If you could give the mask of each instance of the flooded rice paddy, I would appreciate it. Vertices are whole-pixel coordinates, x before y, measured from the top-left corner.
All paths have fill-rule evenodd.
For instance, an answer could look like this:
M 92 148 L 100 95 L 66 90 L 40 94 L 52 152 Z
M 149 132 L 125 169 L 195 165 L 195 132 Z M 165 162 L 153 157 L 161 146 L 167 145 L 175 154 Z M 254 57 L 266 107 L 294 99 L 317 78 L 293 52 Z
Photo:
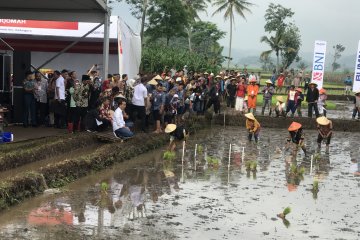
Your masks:
M 336 133 L 329 149 L 323 148 L 317 154 L 316 131 L 306 131 L 308 154 L 307 158 L 300 151 L 295 158 L 291 156 L 291 152 L 283 149 L 287 132 L 282 129 L 262 129 L 260 143 L 248 142 L 245 128 L 223 128 L 219 127 L 193 135 L 187 143 L 183 165 L 181 160 L 182 150 L 179 145 L 175 160 L 163 160 L 164 150 L 157 150 L 82 179 L 68 186 L 59 194 L 45 194 L 30 200 L 4 211 L 0 214 L 0 239 L 197 239 L 360 239 L 360 177 L 355 177 L 353 173 L 359 166 L 350 159 L 359 160 L 358 142 L 360 133 Z M 276 216 L 289 206 L 291 211 L 284 220 Z M 195 144 L 198 144 L 196 167 L 194 162 Z M 313 191 L 315 183 L 318 183 L 318 191 Z M 229 158 L 230 143 L 232 148 Z

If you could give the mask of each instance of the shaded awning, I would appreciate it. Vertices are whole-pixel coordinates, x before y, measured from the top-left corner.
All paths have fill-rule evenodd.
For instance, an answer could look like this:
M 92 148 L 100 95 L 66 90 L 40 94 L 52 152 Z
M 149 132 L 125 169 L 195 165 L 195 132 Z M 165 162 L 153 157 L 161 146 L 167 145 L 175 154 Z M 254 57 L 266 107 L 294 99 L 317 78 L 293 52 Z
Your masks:
M 14 19 L 37 20 L 62 21 L 76 21 L 89 22 L 104 23 L 104 16 L 108 11 L 108 9 L 105 0 L 63 0 L 59 1 L 49 0 L 8 0 L 4 1 L 0 1 L 0 15 L 2 19 Z

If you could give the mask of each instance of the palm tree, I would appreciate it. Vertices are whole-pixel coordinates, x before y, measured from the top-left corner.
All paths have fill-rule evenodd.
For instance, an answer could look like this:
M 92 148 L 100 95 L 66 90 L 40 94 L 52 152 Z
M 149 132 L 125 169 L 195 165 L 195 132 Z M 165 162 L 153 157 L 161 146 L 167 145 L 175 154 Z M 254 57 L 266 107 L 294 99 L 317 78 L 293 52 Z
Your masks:
M 260 40 L 260 42 L 262 42 L 267 43 L 270 47 L 272 49 L 262 52 L 260 57 L 263 59 L 267 58 L 271 53 L 275 52 L 277 59 L 276 68 L 276 72 L 280 71 L 279 70 L 279 61 L 280 53 L 283 52 L 291 52 L 296 51 L 292 48 L 284 46 L 283 40 L 282 36 L 283 36 L 281 32 L 280 31 L 276 33 L 275 36 L 271 36 L 270 38 L 266 36 L 262 36 Z
M 248 8 L 254 5 L 254 4 L 244 0 L 216 0 L 213 4 L 213 6 L 215 6 L 219 8 L 214 12 L 212 16 L 225 10 L 224 19 L 226 20 L 230 19 L 230 41 L 229 45 L 228 66 L 229 69 L 230 65 L 231 57 L 232 43 L 232 35 L 234 16 L 235 13 L 239 14 L 240 16 L 246 20 L 246 18 L 243 12 L 247 12 L 251 13 L 251 10 Z

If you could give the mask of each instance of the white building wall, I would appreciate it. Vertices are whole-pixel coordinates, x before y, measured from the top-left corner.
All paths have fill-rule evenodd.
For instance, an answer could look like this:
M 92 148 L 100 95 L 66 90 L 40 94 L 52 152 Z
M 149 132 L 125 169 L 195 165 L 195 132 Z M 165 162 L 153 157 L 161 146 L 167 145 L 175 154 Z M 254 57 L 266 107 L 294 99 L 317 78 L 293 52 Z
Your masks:
M 102 61 L 102 54 L 94 54 L 72 53 L 64 53 L 42 68 L 57 70 L 61 71 L 62 69 L 73 70 L 77 72 L 79 79 L 81 75 L 86 73 L 86 71 L 90 69 L 93 64 L 98 64 L 98 70 L 101 72 L 103 68 Z M 53 56 L 57 54 L 56 52 L 31 52 L 31 62 L 34 67 L 38 67 L 44 63 Z M 119 72 L 118 63 L 118 55 L 109 55 L 109 73 L 113 74 Z

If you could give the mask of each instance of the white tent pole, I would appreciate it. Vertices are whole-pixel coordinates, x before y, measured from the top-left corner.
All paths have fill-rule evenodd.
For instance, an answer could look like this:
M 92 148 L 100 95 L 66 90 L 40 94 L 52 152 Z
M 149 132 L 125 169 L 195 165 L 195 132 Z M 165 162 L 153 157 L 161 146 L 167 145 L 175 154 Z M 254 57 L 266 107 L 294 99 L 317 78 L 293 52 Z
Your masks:
M 107 12 L 104 16 L 104 31 L 103 50 L 103 80 L 107 79 L 109 62 L 109 30 L 110 18 L 108 13 Z

